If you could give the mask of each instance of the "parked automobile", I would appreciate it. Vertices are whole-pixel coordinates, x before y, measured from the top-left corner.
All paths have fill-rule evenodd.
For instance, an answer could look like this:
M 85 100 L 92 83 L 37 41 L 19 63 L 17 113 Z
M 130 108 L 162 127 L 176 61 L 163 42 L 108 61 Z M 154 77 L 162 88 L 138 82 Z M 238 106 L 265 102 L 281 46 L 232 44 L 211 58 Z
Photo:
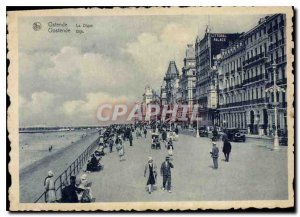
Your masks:
M 200 127 L 199 130 L 199 136 L 202 137 L 208 137 L 208 132 L 206 128 L 207 127 Z
M 278 132 L 279 141 L 279 145 L 283 146 L 287 146 L 288 144 L 287 131 L 285 130 L 279 129 Z
M 226 133 L 227 137 L 228 140 L 231 141 L 236 142 L 240 142 L 238 141 L 244 142 L 246 141 L 246 137 L 245 134 L 241 133 L 238 129 L 234 128 L 232 129 L 226 129 L 224 132 Z

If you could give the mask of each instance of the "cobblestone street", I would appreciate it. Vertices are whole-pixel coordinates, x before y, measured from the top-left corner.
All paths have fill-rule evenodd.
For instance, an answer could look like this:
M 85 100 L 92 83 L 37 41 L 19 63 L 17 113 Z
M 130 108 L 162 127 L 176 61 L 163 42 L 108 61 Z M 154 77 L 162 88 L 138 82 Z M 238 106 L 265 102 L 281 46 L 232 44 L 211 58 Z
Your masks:
M 129 143 L 125 141 L 126 161 L 120 162 L 116 151 L 109 153 L 101 159 L 104 165 L 104 171 L 88 174 L 88 179 L 93 182 L 92 189 L 94 198 L 96 198 L 96 202 L 149 201 L 211 201 L 234 200 L 276 200 L 288 198 L 287 153 L 287 148 L 283 147 L 278 151 L 271 151 L 272 141 L 257 139 L 249 139 L 244 143 L 232 143 L 232 152 L 230 158 L 230 162 L 225 162 L 222 150 L 222 145 L 221 141 L 217 142 L 220 151 L 219 164 L 219 170 L 212 169 L 212 160 L 209 153 L 211 150 L 211 140 L 207 138 L 196 138 L 192 136 L 180 134 L 179 141 L 174 143 L 174 155 L 173 160 L 174 168 L 172 171 L 172 194 L 160 189 L 162 185 L 162 177 L 158 174 L 157 186 L 157 190 L 151 194 L 147 194 L 146 187 L 147 178 L 143 177 L 144 169 L 148 156 L 152 156 L 159 172 L 161 164 L 167 154 L 167 150 L 162 146 L 162 150 L 154 150 L 150 148 L 151 141 L 149 135 L 147 139 L 134 139 L 134 146 L 130 148 Z

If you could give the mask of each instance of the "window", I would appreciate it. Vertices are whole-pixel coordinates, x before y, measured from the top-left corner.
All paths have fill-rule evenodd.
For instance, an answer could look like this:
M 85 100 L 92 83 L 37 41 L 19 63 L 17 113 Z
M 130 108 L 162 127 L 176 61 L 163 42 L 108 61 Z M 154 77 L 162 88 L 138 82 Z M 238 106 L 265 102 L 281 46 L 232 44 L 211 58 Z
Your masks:
M 250 91 L 248 89 L 248 100 L 250 100 Z
M 282 102 L 286 102 L 286 98 L 285 94 L 287 93 L 283 92 L 282 93 Z
M 260 74 L 263 74 L 263 69 L 261 64 L 260 67 Z
M 260 45 L 259 50 L 260 55 L 263 51 L 262 50 L 262 45 Z

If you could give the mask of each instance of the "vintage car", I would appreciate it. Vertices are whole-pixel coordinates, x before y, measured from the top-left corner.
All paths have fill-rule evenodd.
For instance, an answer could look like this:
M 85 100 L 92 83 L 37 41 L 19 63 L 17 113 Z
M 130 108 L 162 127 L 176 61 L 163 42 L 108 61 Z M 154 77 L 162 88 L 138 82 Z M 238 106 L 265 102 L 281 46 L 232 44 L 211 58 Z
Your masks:
M 245 134 L 241 133 L 238 129 L 234 128 L 232 129 L 227 129 L 224 131 L 227 136 L 227 138 L 229 141 L 238 142 L 244 142 L 246 141 L 246 137 Z
M 200 127 L 199 130 L 199 136 L 202 137 L 208 137 L 208 129 L 207 131 L 206 127 Z
M 278 132 L 279 141 L 279 145 L 283 146 L 287 146 L 288 144 L 287 131 L 285 130 L 279 129 Z

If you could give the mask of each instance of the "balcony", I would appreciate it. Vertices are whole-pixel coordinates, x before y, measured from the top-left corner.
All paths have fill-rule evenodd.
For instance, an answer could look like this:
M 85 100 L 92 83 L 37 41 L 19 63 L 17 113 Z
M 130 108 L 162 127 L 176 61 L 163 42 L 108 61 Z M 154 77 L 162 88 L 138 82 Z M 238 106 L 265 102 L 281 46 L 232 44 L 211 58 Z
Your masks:
M 268 98 L 260 98 L 258 99 L 248 100 L 237 102 L 230 103 L 224 104 L 219 106 L 219 108 L 225 108 L 236 107 L 250 105 L 255 105 L 263 103 L 268 103 Z
M 278 79 L 276 83 L 278 85 L 282 85 L 287 84 L 287 79 L 285 78 L 281 78 L 283 79 Z M 273 75 L 271 81 L 268 81 L 266 84 L 266 88 L 268 88 L 274 85 Z
M 237 84 L 236 86 L 235 84 L 235 89 L 238 89 L 243 87 L 242 84 Z
M 244 66 L 245 67 L 249 67 L 261 61 L 264 61 L 266 57 L 264 52 L 261 53 L 248 59 L 243 62 Z
M 262 80 L 263 80 L 266 78 L 262 75 L 264 74 L 261 74 L 256 76 L 243 80 L 242 84 L 245 85 L 255 82 Z
M 285 38 L 281 39 L 275 42 L 270 44 L 269 47 L 269 51 L 271 51 L 277 48 L 285 43 L 285 39 L 283 39 Z
M 286 55 L 280 57 L 276 59 L 275 60 L 276 64 L 281 64 L 286 62 Z

